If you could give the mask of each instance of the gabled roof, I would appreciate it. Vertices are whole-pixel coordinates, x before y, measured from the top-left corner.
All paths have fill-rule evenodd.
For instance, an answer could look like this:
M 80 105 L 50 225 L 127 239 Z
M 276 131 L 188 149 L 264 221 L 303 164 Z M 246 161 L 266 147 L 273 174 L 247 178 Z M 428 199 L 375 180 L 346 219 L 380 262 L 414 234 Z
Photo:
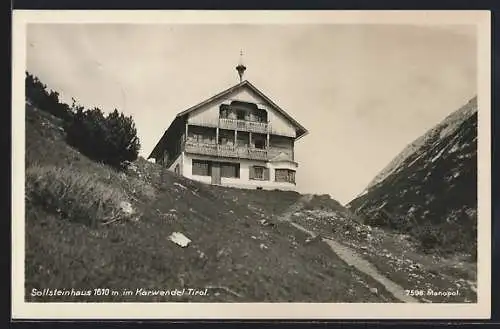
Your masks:
M 248 80 L 244 80 L 238 84 L 231 87 L 198 104 L 191 107 L 186 110 L 179 113 L 176 117 L 182 117 L 202 107 L 239 89 L 246 86 L 262 98 L 267 102 L 278 112 L 295 125 L 298 131 L 296 139 L 297 139 L 303 136 L 309 131 L 305 128 L 292 117 L 282 109 L 269 98 L 259 90 L 252 84 Z
M 282 109 L 269 98 L 259 90 L 247 80 L 241 82 L 199 103 L 177 114 L 174 120 L 171 125 L 175 122 L 180 120 L 185 119 L 188 114 L 227 95 L 232 93 L 240 88 L 247 87 L 271 105 L 272 108 L 282 115 L 291 122 L 295 126 L 297 131 L 297 135 L 296 140 L 304 136 L 308 133 L 307 129 L 305 128 L 286 112 Z M 152 157 L 162 142 L 166 137 L 168 129 L 167 129 L 151 153 L 148 159 Z

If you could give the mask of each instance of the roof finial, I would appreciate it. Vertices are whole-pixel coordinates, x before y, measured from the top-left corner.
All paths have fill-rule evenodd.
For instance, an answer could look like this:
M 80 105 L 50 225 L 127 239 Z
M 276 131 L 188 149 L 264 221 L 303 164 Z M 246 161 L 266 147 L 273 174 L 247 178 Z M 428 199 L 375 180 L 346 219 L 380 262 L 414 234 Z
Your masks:
M 243 75 L 246 69 L 246 67 L 243 63 L 243 52 L 241 49 L 240 54 L 240 58 L 238 66 L 236 66 L 236 69 L 239 75 L 240 81 L 241 84 L 243 76 Z

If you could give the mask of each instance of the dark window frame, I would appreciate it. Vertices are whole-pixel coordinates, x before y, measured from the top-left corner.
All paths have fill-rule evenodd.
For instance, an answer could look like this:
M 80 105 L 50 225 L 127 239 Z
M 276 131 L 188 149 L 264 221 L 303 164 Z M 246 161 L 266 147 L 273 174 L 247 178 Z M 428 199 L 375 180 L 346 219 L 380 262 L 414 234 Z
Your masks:
M 201 176 L 211 176 L 211 169 L 212 165 L 211 161 L 193 159 L 192 162 L 192 171 L 191 169 L 192 175 Z M 196 166 L 200 165 L 201 164 L 206 165 L 206 174 L 205 171 L 201 173 L 201 172 L 194 170 L 197 168 L 201 168 Z
M 257 180 L 263 180 L 264 178 L 264 173 L 266 168 L 261 166 L 254 166 L 254 178 Z M 258 171 L 259 169 L 261 174 L 262 175 L 257 175 Z
M 251 166 L 250 169 L 251 172 L 249 178 L 250 180 L 267 181 L 269 180 L 269 173 L 270 169 L 264 166 L 260 166 L 256 165 L 258 166 Z M 258 169 L 262 170 L 262 174 L 261 176 L 257 176 L 257 170 L 260 170 Z
M 221 172 L 221 177 L 226 178 L 232 178 L 239 179 L 241 176 L 241 167 L 239 163 L 227 162 L 222 162 L 221 164 L 220 162 Z M 234 167 L 234 171 L 235 175 L 233 176 L 226 175 L 226 172 L 224 167 Z
M 266 149 L 266 141 L 263 139 L 259 139 L 259 138 L 254 140 L 254 147 L 255 149 L 259 149 L 263 150 Z
M 245 121 L 247 117 L 247 113 L 246 111 L 241 109 L 237 109 L 236 112 L 236 116 L 237 120 L 244 121 Z
M 282 182 L 291 183 L 295 184 L 296 183 L 295 179 L 296 171 L 291 169 L 285 168 L 276 168 L 275 171 L 275 182 Z M 286 173 L 284 177 L 285 177 L 283 180 L 281 177 L 281 175 L 280 175 L 277 174 L 282 172 L 284 172 Z M 279 175 L 280 176 L 280 178 L 278 180 Z

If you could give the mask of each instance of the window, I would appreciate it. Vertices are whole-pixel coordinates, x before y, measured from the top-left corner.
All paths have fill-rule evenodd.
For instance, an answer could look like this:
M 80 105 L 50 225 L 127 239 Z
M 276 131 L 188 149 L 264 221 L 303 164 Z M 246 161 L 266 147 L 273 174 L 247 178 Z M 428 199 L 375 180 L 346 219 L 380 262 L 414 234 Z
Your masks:
M 250 167 L 250 169 L 249 178 L 252 180 L 269 180 L 269 169 L 265 167 L 259 166 L 252 166 L 254 167 Z
M 198 142 L 202 142 L 203 138 L 203 135 L 195 133 L 191 133 L 191 131 L 188 136 L 188 141 L 198 143 Z
M 248 147 L 249 141 L 249 136 L 243 132 L 238 132 L 237 139 L 237 146 L 244 147 Z
M 267 113 L 266 111 L 261 109 L 256 109 L 258 110 L 254 110 L 251 114 L 251 121 L 259 122 L 263 123 L 267 122 Z
M 211 169 L 210 162 L 208 161 L 197 160 L 193 160 L 192 163 L 192 174 L 195 175 L 205 176 L 209 176 L 211 175 L 210 170 Z
M 265 149 L 265 140 L 261 139 L 256 139 L 254 142 L 255 148 L 258 149 Z
M 218 143 L 221 145 L 233 145 L 235 136 L 234 131 L 226 130 L 221 129 L 219 132 L 219 139 Z
M 266 168 L 260 167 L 256 167 L 254 168 L 255 176 L 253 176 L 257 179 L 264 179 L 264 169 Z
M 278 182 L 284 182 L 295 183 L 295 172 L 294 170 L 286 169 L 276 169 L 275 172 L 275 181 Z
M 240 176 L 240 164 L 238 163 L 221 163 L 221 177 L 232 178 L 239 178 Z
M 220 107 L 220 117 L 223 118 L 228 118 L 229 114 L 229 106 L 224 104 L 223 103 Z
M 238 110 L 237 113 L 237 119 L 240 120 L 245 120 L 246 113 L 244 113 L 246 112 L 242 110 Z
M 203 143 L 207 144 L 216 142 L 215 141 L 216 131 L 216 129 L 212 128 L 207 128 L 196 126 L 190 126 L 187 138 L 188 141 L 194 143 Z
M 224 136 L 220 136 L 219 139 L 219 145 L 234 145 L 234 138 L 232 139 Z

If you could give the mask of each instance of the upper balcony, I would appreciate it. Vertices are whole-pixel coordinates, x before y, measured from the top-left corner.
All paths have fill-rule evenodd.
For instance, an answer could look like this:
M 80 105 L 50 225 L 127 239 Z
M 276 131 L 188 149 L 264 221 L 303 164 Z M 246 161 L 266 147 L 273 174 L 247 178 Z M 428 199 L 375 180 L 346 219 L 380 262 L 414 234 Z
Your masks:
M 188 124 L 210 128 L 216 128 L 230 130 L 234 130 L 252 133 L 269 134 L 295 138 L 296 134 L 294 129 L 290 129 L 286 124 L 272 124 L 270 117 L 266 110 L 260 108 L 255 104 L 236 101 L 232 101 L 231 105 L 227 104 L 221 104 L 218 110 L 214 109 L 206 115 L 193 116 L 188 119 Z
M 268 132 L 268 124 L 264 122 L 260 122 L 243 120 L 227 118 L 219 118 L 219 128 L 233 130 L 245 131 L 250 132 L 260 133 L 264 133 L 264 134 Z
M 256 104 L 237 101 L 232 101 L 231 105 L 223 104 L 220 106 L 219 113 L 219 120 L 218 127 L 224 129 L 235 130 L 260 133 L 268 133 L 268 118 L 267 111 L 258 108 Z

